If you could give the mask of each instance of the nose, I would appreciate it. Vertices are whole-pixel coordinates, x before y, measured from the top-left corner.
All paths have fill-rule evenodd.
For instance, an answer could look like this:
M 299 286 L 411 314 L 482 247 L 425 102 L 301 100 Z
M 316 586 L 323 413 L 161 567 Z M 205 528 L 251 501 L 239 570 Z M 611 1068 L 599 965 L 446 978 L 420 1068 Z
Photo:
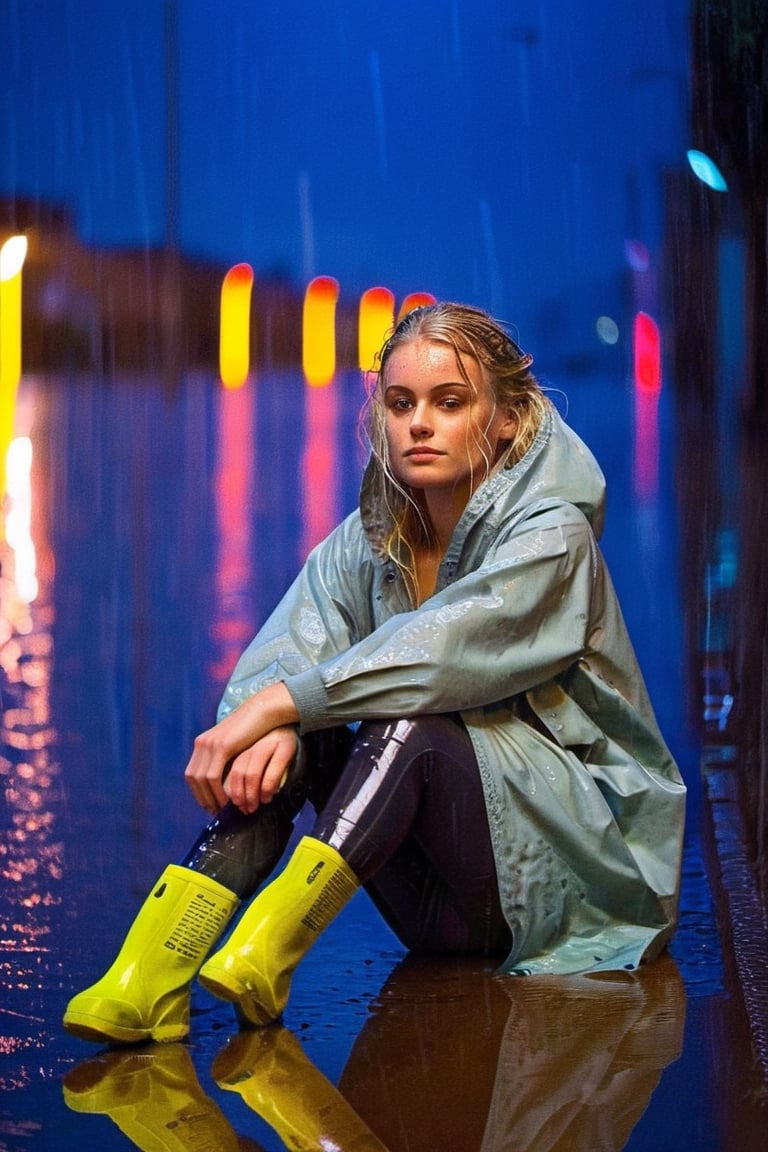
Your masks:
M 425 403 L 416 404 L 411 417 L 410 426 L 410 433 L 413 438 L 422 438 L 432 434 L 432 429 L 428 419 L 428 415 Z

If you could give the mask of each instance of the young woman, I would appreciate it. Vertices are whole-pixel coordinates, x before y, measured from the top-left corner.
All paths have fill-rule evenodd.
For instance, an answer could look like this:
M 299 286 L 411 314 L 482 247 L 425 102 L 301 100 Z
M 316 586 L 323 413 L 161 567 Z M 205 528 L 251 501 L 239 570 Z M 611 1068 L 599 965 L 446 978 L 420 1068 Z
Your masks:
M 358 508 L 313 552 L 292 587 L 238 662 L 224 695 L 217 724 L 197 738 L 185 775 L 198 802 L 214 817 L 182 865 L 166 868 L 106 976 L 71 1001 L 64 1020 L 69 1031 L 98 1041 L 177 1040 L 188 1031 L 188 994 L 194 976 L 254 1025 L 277 1019 L 287 1002 L 292 971 L 318 936 L 362 884 L 407 949 L 495 956 L 501 972 L 564 972 L 635 967 L 660 952 L 675 927 L 686 790 L 657 726 L 598 544 L 604 501 L 604 478 L 587 448 L 562 421 L 532 375 L 531 360 L 490 315 L 468 306 L 441 303 L 408 313 L 385 344 L 367 412 L 371 449 Z M 309 801 L 317 820 L 273 882 L 250 899 L 281 859 L 297 814 Z M 241 899 L 251 901 L 225 945 L 203 963 Z

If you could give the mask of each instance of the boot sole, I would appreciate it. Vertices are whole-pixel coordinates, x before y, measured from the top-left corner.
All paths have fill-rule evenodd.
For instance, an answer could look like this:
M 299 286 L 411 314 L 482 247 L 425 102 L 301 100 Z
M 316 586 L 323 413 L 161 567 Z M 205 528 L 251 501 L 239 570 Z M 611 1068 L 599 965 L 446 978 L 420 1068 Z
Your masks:
M 238 1010 L 238 1014 L 248 1023 L 258 1027 L 266 1026 L 275 1022 L 280 1017 L 271 1015 L 257 1002 L 253 998 L 251 992 L 246 988 L 239 990 L 211 975 L 200 975 L 199 980 L 200 984 L 215 997 L 234 1004 Z
M 115 1043 L 128 1045 L 154 1041 L 160 1043 L 168 1043 L 184 1039 L 188 1034 L 188 1028 L 175 1025 L 160 1026 L 154 1029 L 125 1028 L 86 1015 L 72 1014 L 63 1019 L 64 1028 L 70 1034 L 87 1041 L 95 1043 Z

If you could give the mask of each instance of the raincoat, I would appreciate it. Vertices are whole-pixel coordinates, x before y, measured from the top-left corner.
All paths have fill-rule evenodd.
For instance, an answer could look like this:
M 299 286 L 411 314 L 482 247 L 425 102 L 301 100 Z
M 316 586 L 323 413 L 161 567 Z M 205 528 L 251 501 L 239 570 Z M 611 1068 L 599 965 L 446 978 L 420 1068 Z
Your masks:
M 240 659 L 224 692 L 220 717 L 267 684 L 283 680 L 297 705 L 301 734 L 371 718 L 396 718 L 431 713 L 460 713 L 473 743 L 484 791 L 503 910 L 514 940 L 501 971 L 557 973 L 634 967 L 661 951 L 676 923 L 686 790 L 657 725 L 608 572 L 596 541 L 601 531 L 605 492 L 604 477 L 589 450 L 553 409 L 522 460 L 494 472 L 472 495 L 444 557 L 434 594 L 414 609 L 403 578 L 381 547 L 386 525 L 369 500 L 364 476 L 359 508 L 310 554 L 302 571 Z

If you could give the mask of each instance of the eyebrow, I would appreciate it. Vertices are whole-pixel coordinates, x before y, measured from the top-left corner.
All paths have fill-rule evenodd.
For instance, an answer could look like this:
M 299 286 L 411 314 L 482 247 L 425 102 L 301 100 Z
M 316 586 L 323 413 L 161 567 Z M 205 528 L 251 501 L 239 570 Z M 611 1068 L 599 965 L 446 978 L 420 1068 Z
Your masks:
M 475 394 L 475 390 L 462 380 L 452 381 L 449 380 L 435 385 L 429 389 L 430 394 L 445 389 L 463 389 L 471 394 Z M 412 388 L 407 385 L 392 383 L 385 385 L 384 391 L 385 393 L 391 390 L 406 392 L 413 392 Z

